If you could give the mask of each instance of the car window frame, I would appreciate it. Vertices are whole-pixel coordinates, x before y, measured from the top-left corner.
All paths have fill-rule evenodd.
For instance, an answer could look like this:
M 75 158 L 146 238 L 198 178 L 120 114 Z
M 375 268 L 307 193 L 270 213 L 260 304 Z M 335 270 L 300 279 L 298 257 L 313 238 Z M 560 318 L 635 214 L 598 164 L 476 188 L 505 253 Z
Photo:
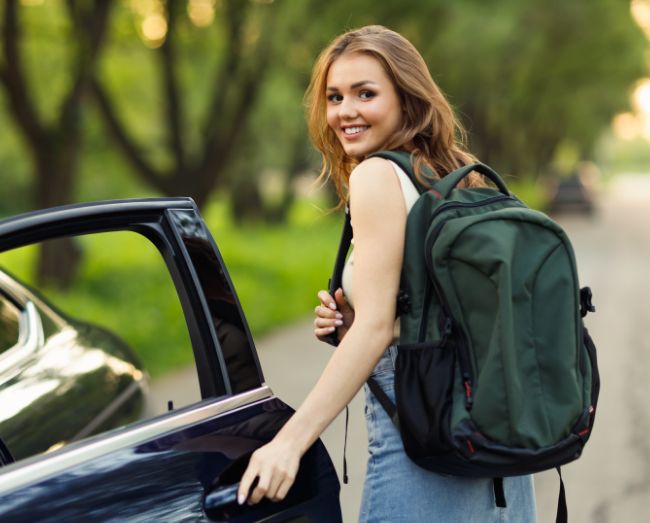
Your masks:
M 228 371 L 204 293 L 177 219 L 178 211 L 190 217 L 194 225 L 210 246 L 231 290 L 256 367 L 259 387 L 264 384 L 264 378 L 252 336 L 232 282 L 215 241 L 206 226 L 194 201 L 190 198 L 148 198 L 144 199 L 114 200 L 70 205 L 22 214 L 0 222 L 0 253 L 9 250 L 52 239 L 116 231 L 132 231 L 145 237 L 156 247 L 164 261 L 177 293 L 183 311 L 193 353 L 202 399 L 224 397 L 233 395 Z

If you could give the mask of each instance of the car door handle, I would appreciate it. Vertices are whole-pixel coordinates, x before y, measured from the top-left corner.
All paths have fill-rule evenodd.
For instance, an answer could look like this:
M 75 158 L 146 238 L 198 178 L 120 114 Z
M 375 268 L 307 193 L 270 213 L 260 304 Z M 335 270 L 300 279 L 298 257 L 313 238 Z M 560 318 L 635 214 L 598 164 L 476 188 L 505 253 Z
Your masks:
M 219 488 L 207 494 L 203 504 L 205 510 L 211 510 L 224 507 L 232 504 L 237 503 L 237 494 L 240 484 L 239 482 L 234 484 Z

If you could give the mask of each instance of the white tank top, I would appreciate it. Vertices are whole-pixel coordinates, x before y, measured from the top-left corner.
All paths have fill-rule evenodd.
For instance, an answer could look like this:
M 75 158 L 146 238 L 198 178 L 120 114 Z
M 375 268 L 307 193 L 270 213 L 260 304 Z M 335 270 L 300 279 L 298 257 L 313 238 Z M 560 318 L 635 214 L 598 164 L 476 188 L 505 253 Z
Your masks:
M 407 216 L 413 205 L 418 198 L 419 194 L 415 186 L 406 173 L 394 162 L 389 160 L 392 165 L 395 172 L 398 177 L 404 198 Z M 354 307 L 352 296 L 353 282 L 352 273 L 352 269 L 354 262 L 354 252 L 352 251 L 349 256 L 344 267 L 342 278 L 342 286 L 346 299 L 351 306 Z M 355 242 L 352 239 L 352 244 Z

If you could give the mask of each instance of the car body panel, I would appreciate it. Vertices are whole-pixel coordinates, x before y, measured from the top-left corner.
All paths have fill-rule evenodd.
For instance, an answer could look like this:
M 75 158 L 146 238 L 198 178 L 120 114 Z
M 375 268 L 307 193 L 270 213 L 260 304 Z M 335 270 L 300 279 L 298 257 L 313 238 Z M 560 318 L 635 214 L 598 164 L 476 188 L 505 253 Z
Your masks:
M 245 460 L 255 448 L 270 440 L 291 413 L 290 409 L 277 399 L 270 396 L 243 408 L 211 401 L 203 404 L 204 413 L 223 411 L 192 423 L 191 408 L 140 426 L 141 441 L 124 445 L 119 438 L 128 438 L 128 431 L 121 430 L 98 441 L 95 448 L 84 454 L 84 446 L 69 450 L 71 454 L 77 453 L 77 464 L 70 465 L 62 451 L 59 457 L 59 470 L 45 474 L 37 469 L 41 460 L 36 459 L 21 470 L 17 464 L 11 466 L 4 477 L 0 474 L 0 501 L 2 521 L 23 521 L 27 512 L 31 521 L 51 521 L 74 520 L 75 515 L 84 514 L 96 521 L 112 521 L 118 513 L 120 521 L 258 521 L 273 516 L 282 521 L 305 516 L 310 521 L 336 521 L 340 516 L 338 505 L 338 484 L 329 458 L 319 442 L 303 458 L 295 486 L 283 503 L 264 502 L 257 507 L 240 507 L 232 500 L 223 507 L 205 511 L 203 505 L 206 495 L 212 491 L 237 482 Z M 176 429 L 166 431 L 163 426 L 176 423 Z M 152 438 L 146 438 L 151 431 L 160 433 Z M 43 478 L 36 482 L 30 482 L 30 476 Z M 22 489 L 14 488 L 22 482 Z

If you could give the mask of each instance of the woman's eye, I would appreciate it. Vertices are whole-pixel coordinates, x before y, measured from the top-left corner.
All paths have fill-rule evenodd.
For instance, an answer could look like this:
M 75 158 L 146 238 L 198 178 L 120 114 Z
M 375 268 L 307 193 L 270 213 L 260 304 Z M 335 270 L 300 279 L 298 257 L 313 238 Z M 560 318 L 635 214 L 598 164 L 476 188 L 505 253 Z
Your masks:
M 327 100 L 332 103 L 337 103 L 341 101 L 342 101 L 342 96 L 339 94 L 332 94 L 328 96 L 327 95 Z
M 370 99 L 374 97 L 375 95 L 374 91 L 364 90 L 359 93 L 359 97 L 362 99 Z

